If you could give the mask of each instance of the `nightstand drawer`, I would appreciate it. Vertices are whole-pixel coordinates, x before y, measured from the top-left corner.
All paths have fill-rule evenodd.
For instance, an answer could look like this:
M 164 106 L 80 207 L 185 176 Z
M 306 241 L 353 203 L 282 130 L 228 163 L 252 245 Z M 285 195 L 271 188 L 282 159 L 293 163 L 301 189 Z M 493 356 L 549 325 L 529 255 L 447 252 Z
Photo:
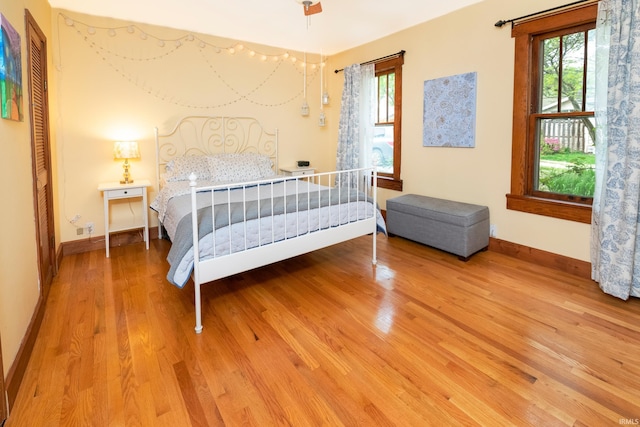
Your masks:
M 298 171 L 294 171 L 292 174 L 295 176 L 301 176 L 310 175 L 314 174 L 314 169 L 302 169 Z
M 281 173 L 285 175 L 286 176 L 303 176 L 312 175 L 315 173 L 315 169 L 311 167 L 306 167 L 300 168 L 293 166 L 295 167 L 288 167 L 280 168 Z
M 143 195 L 143 187 L 136 187 L 138 188 L 124 189 L 118 189 L 105 191 L 107 197 L 111 199 L 118 198 L 123 198 L 139 196 Z

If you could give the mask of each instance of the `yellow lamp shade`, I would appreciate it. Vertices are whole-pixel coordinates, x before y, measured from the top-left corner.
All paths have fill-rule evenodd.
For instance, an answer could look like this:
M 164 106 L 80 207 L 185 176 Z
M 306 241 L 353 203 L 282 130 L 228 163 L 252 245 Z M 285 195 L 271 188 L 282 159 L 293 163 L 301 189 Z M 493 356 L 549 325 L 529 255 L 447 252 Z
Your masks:
M 134 141 L 119 141 L 114 143 L 114 159 L 126 159 L 139 158 L 140 154 L 139 150 L 138 143 Z

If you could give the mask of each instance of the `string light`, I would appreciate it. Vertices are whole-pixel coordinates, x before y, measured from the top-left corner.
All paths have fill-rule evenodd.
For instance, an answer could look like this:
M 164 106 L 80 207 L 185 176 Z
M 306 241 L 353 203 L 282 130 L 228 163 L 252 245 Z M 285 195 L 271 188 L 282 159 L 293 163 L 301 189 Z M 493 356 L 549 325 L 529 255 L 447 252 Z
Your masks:
M 262 58 L 272 58 L 273 61 L 278 61 L 279 58 L 290 59 L 294 64 L 303 58 L 299 58 L 286 51 L 283 53 L 270 55 L 252 50 L 245 50 L 245 46 L 241 43 L 237 43 L 233 46 L 225 47 L 215 45 L 204 40 L 193 34 L 189 33 L 176 39 L 167 39 L 155 36 L 148 32 L 140 29 L 135 25 L 129 25 L 121 27 L 98 27 L 89 25 L 74 19 L 60 12 L 59 16 L 64 19 L 65 24 L 70 27 L 78 25 L 84 26 L 89 34 L 94 35 L 100 30 L 105 31 L 109 36 L 114 37 L 118 35 L 118 30 L 125 29 L 127 33 L 132 34 L 139 33 L 139 37 L 143 40 L 150 38 L 154 39 L 159 46 L 163 47 L 168 43 L 178 47 L 185 41 L 197 41 L 200 48 L 212 47 L 218 53 L 222 51 L 226 51 L 230 53 L 236 53 L 236 51 L 246 51 L 248 56 Z M 321 64 L 306 62 L 313 70 Z
M 317 75 L 317 69 L 321 69 L 317 63 L 307 63 L 305 54 L 305 61 L 299 61 L 296 56 L 287 51 L 275 54 L 262 53 L 252 49 L 247 49 L 243 44 L 239 43 L 226 47 L 218 46 L 190 33 L 172 39 L 160 38 L 133 25 L 128 25 L 117 27 L 98 27 L 85 24 L 61 13 L 57 14 L 68 27 L 74 27 L 76 32 L 81 38 L 103 61 L 126 80 L 139 88 L 142 92 L 166 102 L 183 107 L 198 109 L 214 109 L 227 106 L 242 101 L 265 107 L 277 107 L 290 103 L 302 95 L 306 104 L 306 85 L 308 66 L 316 72 L 309 75 L 312 81 Z M 114 62 L 109 58 L 117 58 L 121 60 L 145 62 L 160 60 L 176 52 L 184 47 L 195 43 L 199 48 L 202 57 L 210 49 L 216 53 L 220 53 L 224 50 L 230 54 L 245 53 L 247 58 L 256 58 L 263 62 L 267 61 L 272 62 L 276 65 L 269 74 L 252 88 L 241 92 L 223 78 L 216 70 L 214 64 L 205 58 L 215 76 L 235 94 L 235 97 L 215 105 L 199 105 L 166 93 L 164 89 L 155 89 L 144 79 L 124 71 L 128 68 L 124 63 L 120 65 Z M 290 60 L 292 65 L 301 64 L 300 72 L 304 73 L 305 85 L 301 91 L 292 93 L 285 99 L 270 103 L 261 102 L 251 97 L 264 87 L 286 61 Z M 126 35 L 137 35 L 139 40 L 145 41 L 151 39 L 161 51 L 148 57 L 135 58 L 99 45 L 100 39 L 99 34 L 106 34 L 110 39 L 124 33 Z M 153 50 L 142 50 L 142 52 L 149 53 Z M 90 38 L 83 34 L 91 34 Z

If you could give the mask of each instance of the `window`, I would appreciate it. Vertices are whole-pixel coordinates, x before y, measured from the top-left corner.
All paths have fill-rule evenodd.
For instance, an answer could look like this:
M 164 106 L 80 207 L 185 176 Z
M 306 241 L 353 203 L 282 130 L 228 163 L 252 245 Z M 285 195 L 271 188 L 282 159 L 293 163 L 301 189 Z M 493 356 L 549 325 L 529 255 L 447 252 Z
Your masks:
M 507 208 L 515 210 L 581 222 L 590 223 L 592 198 L 595 183 L 594 162 L 594 124 L 595 28 L 597 5 L 592 4 L 515 25 L 512 31 L 516 46 L 515 59 L 511 190 L 507 197 Z
M 402 79 L 403 54 L 393 58 L 375 63 L 375 70 L 377 94 L 376 110 L 375 115 L 376 119 L 374 137 L 372 147 L 372 160 L 378 168 L 378 187 L 402 191 L 402 182 L 400 178 L 401 152 Z

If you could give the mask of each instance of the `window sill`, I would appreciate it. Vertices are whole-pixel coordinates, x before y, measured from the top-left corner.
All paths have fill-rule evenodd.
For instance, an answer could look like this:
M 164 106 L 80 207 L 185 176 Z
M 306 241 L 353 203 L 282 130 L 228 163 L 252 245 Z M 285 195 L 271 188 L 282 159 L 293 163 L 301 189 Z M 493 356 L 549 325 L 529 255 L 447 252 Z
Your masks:
M 398 191 L 402 191 L 403 187 L 403 180 L 396 180 L 390 177 L 378 176 L 377 183 L 378 188 L 382 188 L 387 189 Z
M 507 194 L 507 209 L 562 219 L 589 224 L 591 223 L 591 218 L 592 210 L 591 206 L 582 204 L 538 198 L 527 196 L 511 194 Z

